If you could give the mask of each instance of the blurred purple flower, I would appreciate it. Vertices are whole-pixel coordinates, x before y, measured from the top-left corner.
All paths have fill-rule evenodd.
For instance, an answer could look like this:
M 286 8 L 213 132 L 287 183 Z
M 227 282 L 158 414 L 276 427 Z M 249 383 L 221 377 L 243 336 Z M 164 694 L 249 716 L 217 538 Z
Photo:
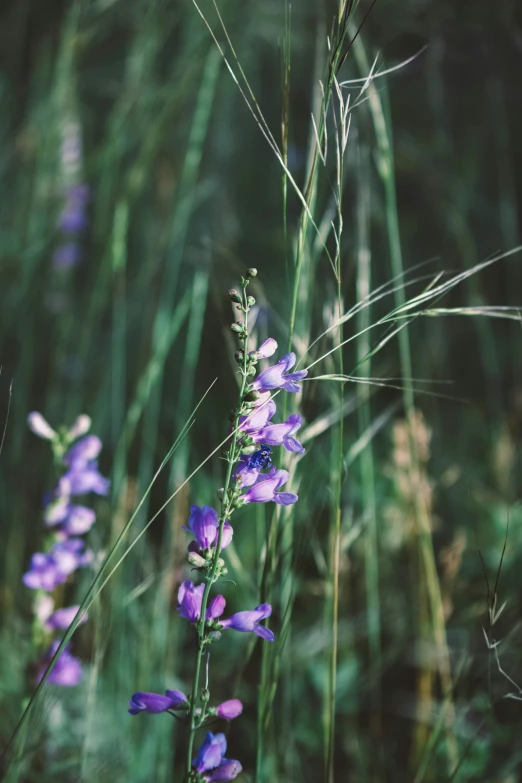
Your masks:
M 67 497 L 59 497 L 56 501 L 52 502 L 46 509 L 44 515 L 45 524 L 49 527 L 58 526 L 61 531 L 69 536 L 81 535 L 89 531 L 96 519 L 96 513 L 90 508 L 79 505 L 70 504 Z
M 79 567 L 87 565 L 92 560 L 92 555 L 84 551 L 84 542 L 80 539 L 70 539 L 64 542 L 57 543 L 49 553 L 36 553 L 32 556 L 30 569 L 23 577 L 24 584 L 31 589 L 40 589 L 51 591 L 58 585 L 64 583 L 69 575 Z
M 88 435 L 77 442 L 69 448 L 64 457 L 64 462 L 68 467 L 78 469 L 84 467 L 97 458 L 102 448 L 102 443 L 99 437 L 92 435 Z
M 83 252 L 81 246 L 74 242 L 67 242 L 58 246 L 57 246 L 53 254 L 52 262 L 55 269 L 65 269 L 73 267 L 77 265 L 81 259 Z
M 275 636 L 271 630 L 260 625 L 260 621 L 270 616 L 272 612 L 272 608 L 270 604 L 266 603 L 257 607 L 253 610 L 240 612 L 233 615 L 228 619 L 220 621 L 220 625 L 225 629 L 230 628 L 240 632 L 251 632 L 268 641 L 274 641 Z
M 46 682 L 58 685 L 71 687 L 76 685 L 81 681 L 83 674 L 80 660 L 69 653 L 70 645 L 66 644 Z M 54 640 L 41 662 L 37 676 L 36 681 L 40 682 L 52 658 L 58 649 L 60 642 Z
M 59 491 L 64 494 L 71 495 L 82 495 L 91 492 L 100 495 L 107 495 L 110 490 L 110 480 L 104 477 L 98 472 L 97 461 L 93 461 L 80 468 L 72 468 L 63 475 L 59 482 Z
M 168 710 L 174 710 L 178 709 L 183 705 L 187 704 L 187 697 L 181 691 L 173 690 L 167 690 L 165 697 L 159 694 L 146 692 L 138 692 L 133 694 L 129 702 L 129 708 L 128 712 L 132 715 L 135 715 L 144 712 L 151 714 L 156 714 L 164 712 Z
M 80 607 L 78 605 L 70 607 L 62 608 L 55 611 L 45 622 L 45 628 L 49 630 L 63 630 L 68 628 L 75 617 Z M 87 612 L 81 618 L 80 623 L 83 623 L 87 621 L 88 617 Z
M 66 198 L 64 206 L 58 218 L 58 226 L 61 231 L 68 234 L 72 234 L 82 231 L 85 227 L 87 222 L 86 207 L 89 196 L 89 189 L 84 185 L 74 185 L 66 189 Z
M 288 373 L 288 370 L 294 366 L 296 358 L 294 353 L 289 353 L 281 358 L 278 363 L 262 371 L 255 381 L 251 385 L 251 389 L 257 391 L 265 391 L 278 388 L 282 388 L 288 392 L 296 392 L 300 391 L 300 387 L 297 382 L 307 376 L 308 372 L 307 370 L 298 371 L 293 373 Z
M 216 712 L 219 717 L 231 720 L 237 717 L 241 714 L 243 710 L 243 706 L 241 701 L 237 699 L 232 699 L 224 702 L 217 706 Z
M 252 486 L 248 491 L 241 496 L 242 503 L 258 502 L 263 503 L 272 501 L 285 506 L 291 505 L 298 500 L 298 496 L 292 493 L 284 492 L 276 492 L 280 487 L 288 481 L 289 473 L 284 470 L 277 470 L 274 466 L 268 474 L 259 474 L 257 478 L 257 483 Z

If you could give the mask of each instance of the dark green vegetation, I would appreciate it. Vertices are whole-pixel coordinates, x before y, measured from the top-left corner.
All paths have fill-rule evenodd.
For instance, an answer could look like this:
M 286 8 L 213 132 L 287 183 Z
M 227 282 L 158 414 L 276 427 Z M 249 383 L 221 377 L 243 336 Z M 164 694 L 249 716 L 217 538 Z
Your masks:
M 228 638 L 214 649 L 215 697 L 241 697 L 247 709 L 229 730 L 230 754 L 243 762 L 243 780 L 264 783 L 475 781 L 515 782 L 521 759 L 522 702 L 505 696 L 519 693 L 498 668 L 521 684 L 522 528 L 519 443 L 522 431 L 521 293 L 522 257 L 519 251 L 480 270 L 477 265 L 520 244 L 522 23 L 516 2 L 377 1 L 352 47 L 348 46 L 369 5 L 338 21 L 339 7 L 309 0 L 294 3 L 227 0 L 220 6 L 236 59 L 209 0 L 201 6 L 253 108 L 255 104 L 239 74 L 241 67 L 292 176 L 310 208 L 307 212 L 239 92 L 193 3 L 176 0 L 15 1 L 0 10 L 0 366 L 0 408 L 4 422 L 13 380 L 11 407 L 0 462 L 0 743 L 5 747 L 34 689 L 31 679 L 31 596 L 20 580 L 42 538 L 41 495 L 54 481 L 48 449 L 25 428 L 27 412 L 40 409 L 54 426 L 87 412 L 105 444 L 100 468 L 114 481 L 111 499 L 97 501 L 98 521 L 88 538 L 93 550 L 109 551 L 199 400 L 217 377 L 186 436 L 153 485 L 115 557 L 114 565 L 169 496 L 177 493 L 115 570 L 72 641 L 75 653 L 90 661 L 88 676 L 76 689 L 43 688 L 9 754 L 11 781 L 180 782 L 185 734 L 169 716 L 127 716 L 127 700 L 134 690 L 185 689 L 193 676 L 194 640 L 175 612 L 177 584 L 189 575 L 184 559 L 188 505 L 212 503 L 224 472 L 219 453 L 193 473 L 224 438 L 235 389 L 230 304 L 223 294 L 249 266 L 257 266 L 258 337 L 275 336 L 284 352 L 289 342 L 310 374 L 299 407 L 306 419 L 305 457 L 292 463 L 299 502 L 292 510 L 250 506 L 236 515 L 234 548 L 227 551 L 231 579 L 228 608 L 235 611 L 269 599 L 278 643 L 265 647 L 246 636 Z M 80 177 L 91 189 L 82 260 L 74 269 L 53 269 L 64 183 L 60 154 L 66 124 L 81 126 L 84 151 Z M 340 90 L 353 109 L 344 158 L 336 161 L 336 131 L 343 113 L 332 76 L 342 81 L 366 76 L 379 50 L 378 70 L 395 66 L 428 46 L 415 60 L 387 76 Z M 322 150 L 325 140 L 319 78 L 326 90 L 327 157 L 323 166 L 309 118 L 313 109 Z M 65 600 L 81 600 L 96 574 L 83 572 Z M 500 617 L 488 612 L 503 547 L 509 519 L 509 531 L 495 605 Z

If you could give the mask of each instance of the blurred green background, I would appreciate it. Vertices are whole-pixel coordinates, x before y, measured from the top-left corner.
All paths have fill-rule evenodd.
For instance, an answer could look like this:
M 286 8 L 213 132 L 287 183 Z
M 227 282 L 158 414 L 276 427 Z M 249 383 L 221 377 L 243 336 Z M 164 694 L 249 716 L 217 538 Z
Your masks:
M 522 752 L 520 738 L 521 698 L 522 516 L 519 500 L 522 416 L 521 303 L 522 256 L 516 253 L 472 274 L 477 264 L 511 250 L 520 243 L 522 8 L 513 0 L 430 0 L 358 4 L 351 11 L 338 82 L 365 77 L 376 54 L 381 71 L 418 56 L 360 93 L 361 81 L 339 88 L 351 101 L 351 122 L 342 171 L 342 239 L 337 257 L 331 221 L 337 226 L 335 120 L 340 118 L 336 89 L 328 110 L 327 162 L 310 169 L 321 97 L 339 6 L 314 0 L 219 3 L 235 57 L 211 1 L 200 5 L 241 84 L 240 65 L 296 182 L 306 197 L 337 274 L 310 224 L 303 229 L 303 208 L 192 3 L 178 0 L 17 0 L 0 8 L 0 366 L 0 418 L 8 423 L 0 459 L 0 744 L 5 748 L 32 693 L 31 594 L 20 582 L 32 553 L 43 546 L 42 495 L 55 482 L 49 449 L 26 429 L 27 412 L 39 409 L 55 427 L 87 412 L 104 444 L 100 469 L 113 480 L 111 497 L 93 501 L 99 519 L 87 539 L 94 552 L 107 553 L 199 400 L 216 378 L 189 431 L 158 478 L 124 541 L 128 546 L 172 493 L 178 493 L 124 560 L 90 609 L 90 621 L 74 635 L 73 650 L 87 662 L 85 680 L 73 690 L 47 686 L 8 755 L 10 780 L 181 782 L 185 731 L 168 716 L 127 716 L 127 700 L 134 691 L 190 690 L 195 640 L 175 612 L 177 585 L 189 575 L 184 531 L 189 504 L 213 504 L 224 470 L 218 454 L 184 482 L 225 436 L 235 393 L 231 307 L 224 294 L 251 265 L 260 272 L 251 288 L 259 305 L 254 337 L 274 336 L 284 353 L 290 341 L 304 368 L 316 361 L 299 399 L 286 402 L 305 417 L 306 456 L 289 463 L 300 501 L 291 511 L 251 506 L 237 513 L 225 594 L 234 612 L 270 599 L 277 642 L 270 647 L 236 634 L 214 647 L 211 665 L 212 699 L 242 698 L 246 712 L 228 728 L 229 755 L 243 762 L 242 780 L 262 782 L 519 781 Z M 58 226 L 67 187 L 88 186 L 85 225 L 68 237 Z M 465 272 L 461 281 L 416 309 L 405 330 L 389 333 L 401 320 L 378 321 L 423 291 Z M 485 573 L 492 589 L 510 521 L 497 601 L 506 608 L 492 626 Z M 63 594 L 66 603 L 81 600 L 96 571 L 85 569 Z M 381 294 L 345 322 L 341 364 L 339 342 L 338 317 L 381 286 Z M 314 378 L 345 373 L 371 382 Z M 501 646 L 489 650 L 483 631 Z

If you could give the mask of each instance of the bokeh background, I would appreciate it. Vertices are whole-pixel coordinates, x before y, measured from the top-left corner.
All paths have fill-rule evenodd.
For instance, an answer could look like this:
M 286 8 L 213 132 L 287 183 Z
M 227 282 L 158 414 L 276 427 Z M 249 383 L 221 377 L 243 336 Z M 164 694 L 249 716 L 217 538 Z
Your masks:
M 361 82 L 340 88 L 353 105 L 343 173 L 340 284 L 310 224 L 298 257 L 302 207 L 192 2 L 176 0 L 16 0 L 0 9 L 0 366 L 0 416 L 7 425 L 0 460 L 0 743 L 5 748 L 34 690 L 33 596 L 20 580 L 43 539 L 42 496 L 55 480 L 49 448 L 25 426 L 28 411 L 40 410 L 55 427 L 88 412 L 104 444 L 100 469 L 113 480 L 110 497 L 92 500 L 99 517 L 87 540 L 99 563 L 120 533 L 198 401 L 216 378 L 186 437 L 158 477 L 123 542 L 128 546 L 170 495 L 177 493 L 112 575 L 73 639 L 73 651 L 85 661 L 85 679 L 75 688 L 46 687 L 7 756 L 12 781 L 162 782 L 183 780 L 184 728 L 167 716 L 127 716 L 127 700 L 134 691 L 189 690 L 194 658 L 194 637 L 175 612 L 177 584 L 190 575 L 185 557 L 188 505 L 214 503 L 224 470 L 218 454 L 184 482 L 224 437 L 235 395 L 231 305 L 224 294 L 251 265 L 260 272 L 252 287 L 258 306 L 254 337 L 292 345 L 304 367 L 319 359 L 294 406 L 304 415 L 307 455 L 290 465 L 300 501 L 290 512 L 250 506 L 237 514 L 226 597 L 234 612 L 270 599 L 277 642 L 271 647 L 238 635 L 214 646 L 211 683 L 216 700 L 239 696 L 246 712 L 227 729 L 231 757 L 241 758 L 246 782 L 520 781 L 521 691 L 522 528 L 519 442 L 522 429 L 521 295 L 522 255 L 515 253 L 477 271 L 477 264 L 516 248 L 520 240 L 522 9 L 514 1 L 383 0 L 353 8 L 339 82 L 365 77 L 375 56 L 381 71 L 417 57 L 360 92 Z M 239 62 L 298 187 L 305 189 L 315 140 L 310 113 L 317 119 L 336 4 L 304 0 L 286 8 L 283 0 L 219 3 L 236 61 L 211 2 L 200 5 L 237 75 Z M 335 253 L 330 221 L 336 221 L 334 96 L 328 114 L 328 151 L 306 196 L 328 249 Z M 399 320 L 378 321 L 422 291 L 460 275 L 461 281 L 416 308 L 405 330 L 392 334 Z M 97 571 L 85 568 L 56 598 L 68 603 L 81 600 Z M 344 323 L 343 364 L 340 360 L 338 318 L 380 287 L 383 294 Z M 493 625 L 488 610 L 505 541 L 496 608 L 506 607 Z

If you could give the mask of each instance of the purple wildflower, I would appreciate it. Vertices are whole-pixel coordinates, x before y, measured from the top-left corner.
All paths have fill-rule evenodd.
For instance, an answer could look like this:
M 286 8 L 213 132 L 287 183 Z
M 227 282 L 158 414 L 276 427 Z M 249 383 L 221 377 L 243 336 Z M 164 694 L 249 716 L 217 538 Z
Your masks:
M 53 684 L 72 687 L 76 685 L 81 681 L 83 674 L 80 660 L 69 653 L 70 646 L 68 643 L 62 651 L 51 672 L 47 681 Z M 36 680 L 38 683 L 42 678 L 52 658 L 58 649 L 60 642 L 55 640 L 51 645 L 41 662 Z
M 217 715 L 222 718 L 229 720 L 231 720 L 237 717 L 241 714 L 243 710 L 243 706 L 241 701 L 237 699 L 232 699 L 224 702 L 217 706 L 216 711 Z
M 207 732 L 205 739 L 199 750 L 196 758 L 193 762 L 193 765 L 200 774 L 210 772 L 211 774 L 204 774 L 205 781 L 229 781 L 235 779 L 242 769 L 241 764 L 237 761 L 224 758 L 227 746 L 226 740 L 224 734 L 220 733 L 215 735 L 210 732 Z
M 27 422 L 29 427 L 33 433 L 42 438 L 49 440 L 53 440 L 57 434 L 39 412 L 33 411 L 27 416 Z
M 265 443 L 270 446 L 284 446 L 288 451 L 296 453 L 305 453 L 305 448 L 295 438 L 291 437 L 302 425 L 302 417 L 298 414 L 293 414 L 288 417 L 286 422 L 278 424 L 271 424 L 264 426 L 251 436 L 257 443 Z
M 202 601 L 205 587 L 203 584 L 196 586 L 189 580 L 185 580 L 180 586 L 178 593 L 178 604 L 177 609 L 181 617 L 188 620 L 192 623 L 196 623 L 200 619 Z M 224 610 L 225 604 L 225 600 L 223 596 L 218 595 L 213 600 L 207 609 L 206 615 L 206 619 L 215 619 L 221 615 Z
M 259 474 L 257 478 L 257 482 L 245 493 L 241 497 L 242 503 L 258 502 L 263 503 L 272 501 L 285 506 L 291 505 L 298 500 L 298 496 L 292 493 L 284 492 L 276 492 L 280 487 L 288 481 L 289 473 L 284 470 L 277 470 L 274 466 L 268 474 Z
M 229 618 L 220 622 L 221 628 L 231 628 L 240 632 L 252 632 L 264 639 L 268 641 L 274 641 L 275 636 L 271 630 L 260 625 L 260 621 L 270 616 L 272 612 L 272 608 L 270 604 L 266 603 L 257 607 L 253 610 L 240 612 L 233 615 Z
M 170 710 L 177 710 L 188 702 L 187 697 L 181 691 L 175 690 L 167 690 L 165 697 L 159 694 L 146 692 L 138 692 L 133 694 L 129 702 L 129 708 L 128 712 L 132 715 L 135 715 L 144 712 L 151 714 L 158 714 Z
M 49 630 L 63 630 L 68 628 L 74 619 L 79 609 L 79 605 L 58 609 L 49 617 L 45 620 L 45 627 Z M 87 613 L 84 613 L 80 621 L 82 623 L 88 619 Z
M 270 399 L 266 404 L 256 407 L 252 413 L 242 419 L 239 429 L 246 433 L 256 432 L 267 425 L 268 421 L 272 418 L 276 411 L 276 405 L 274 401 Z
M 183 526 L 183 529 L 193 533 L 195 539 L 188 547 L 189 551 L 197 552 L 217 545 L 219 520 L 217 512 L 212 507 L 206 506 L 200 507 L 191 505 L 188 526 Z M 233 533 L 232 527 L 227 520 L 223 526 L 221 542 L 221 550 L 225 549 L 232 541 Z
M 296 357 L 294 353 L 289 353 L 281 358 L 278 363 L 262 371 L 255 381 L 251 385 L 251 389 L 257 391 L 265 391 L 278 388 L 282 388 L 288 392 L 296 392 L 300 391 L 300 387 L 297 382 L 307 376 L 308 372 L 307 370 L 298 371 L 293 373 L 288 373 L 288 370 L 292 368 L 296 361 Z

